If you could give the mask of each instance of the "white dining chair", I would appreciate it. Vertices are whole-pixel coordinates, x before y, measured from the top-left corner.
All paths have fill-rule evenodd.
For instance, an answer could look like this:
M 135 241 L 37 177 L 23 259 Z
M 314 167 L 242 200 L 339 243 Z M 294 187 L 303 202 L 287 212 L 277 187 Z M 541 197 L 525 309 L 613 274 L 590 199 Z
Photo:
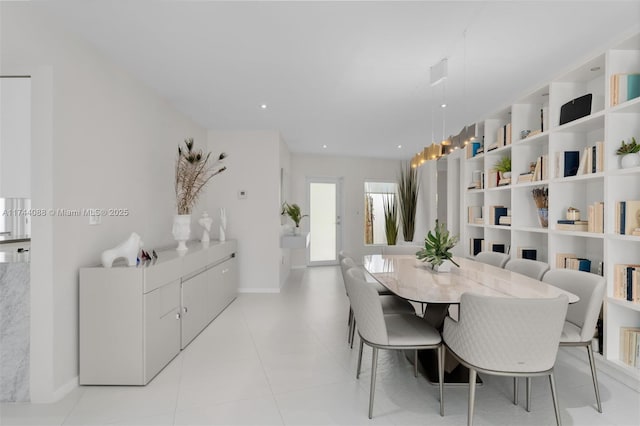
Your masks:
M 602 413 L 602 409 L 597 375 L 592 346 L 592 340 L 596 330 L 596 326 L 602 305 L 605 292 L 605 279 L 598 275 L 586 272 L 566 269 L 554 269 L 544 275 L 542 281 L 563 289 L 578 296 L 580 300 L 576 303 L 569 305 L 559 346 L 585 346 L 587 351 L 596 399 L 597 411 Z
M 509 261 L 510 257 L 508 254 L 501 253 L 497 252 L 491 252 L 485 251 L 477 254 L 474 259 L 479 262 L 492 265 L 500 268 L 504 268 L 505 264 Z
M 443 339 L 446 346 L 455 357 L 469 369 L 468 426 L 472 425 L 474 410 L 477 372 L 492 375 L 527 377 L 529 383 L 532 376 L 549 376 L 552 396 L 557 426 L 561 423 L 553 373 L 553 368 L 556 358 L 564 320 L 567 311 L 568 299 L 564 294 L 554 299 L 526 299 L 503 297 L 493 297 L 470 293 L 464 293 L 461 297 L 458 323 L 447 316 L 444 324 Z M 530 401 L 530 387 L 526 399 Z
M 357 275 L 371 287 L 374 289 L 379 296 L 383 310 L 385 314 L 396 314 L 400 313 L 409 314 L 415 314 L 415 309 L 409 302 L 399 297 L 392 294 L 380 294 L 378 291 L 377 286 L 372 286 L 371 283 L 367 282 L 363 270 L 355 264 L 352 258 L 344 258 L 341 264 L 343 279 L 347 296 L 349 295 L 347 286 L 346 271 L 353 269 Z M 356 325 L 356 320 L 353 314 L 352 306 L 350 306 L 348 342 L 352 348 Z
M 352 268 L 347 271 L 346 278 L 348 293 L 358 325 L 358 333 L 360 337 L 360 345 L 356 377 L 359 378 L 362 361 L 363 345 L 371 346 L 373 351 L 370 390 L 369 410 L 368 417 L 372 419 L 375 391 L 378 354 L 378 349 L 409 350 L 414 350 L 414 370 L 417 365 L 417 351 L 425 349 L 437 349 L 438 362 L 440 416 L 444 416 L 443 388 L 444 362 L 442 340 L 439 332 L 420 318 L 413 314 L 386 314 L 383 309 L 380 298 L 375 290 L 365 282 L 357 269 Z
M 543 275 L 550 269 L 550 266 L 544 262 L 526 259 L 509 259 L 503 269 L 505 269 L 533 278 L 537 280 L 542 280 Z

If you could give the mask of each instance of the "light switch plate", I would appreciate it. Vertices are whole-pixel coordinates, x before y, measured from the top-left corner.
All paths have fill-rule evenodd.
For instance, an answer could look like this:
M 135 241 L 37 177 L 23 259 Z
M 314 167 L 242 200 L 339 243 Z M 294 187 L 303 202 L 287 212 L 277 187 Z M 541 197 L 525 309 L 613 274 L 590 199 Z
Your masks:
M 247 191 L 245 190 L 238 190 L 238 199 L 246 199 L 247 197 Z

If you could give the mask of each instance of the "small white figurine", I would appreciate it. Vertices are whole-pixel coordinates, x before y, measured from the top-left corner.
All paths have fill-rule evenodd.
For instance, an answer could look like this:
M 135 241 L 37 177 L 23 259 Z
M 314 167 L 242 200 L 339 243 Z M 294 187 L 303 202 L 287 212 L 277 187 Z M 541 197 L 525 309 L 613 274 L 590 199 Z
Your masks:
M 126 258 L 128 266 L 136 266 L 137 256 L 140 249 L 144 244 L 139 235 L 134 232 L 129 237 L 127 240 L 115 247 L 104 251 L 101 256 L 102 265 L 106 268 L 110 268 L 115 260 L 119 258 Z
M 201 240 L 202 243 L 209 243 L 210 239 L 209 233 L 210 231 L 211 225 L 213 221 L 212 218 L 209 217 L 207 212 L 203 212 L 202 216 L 198 221 L 198 222 L 204 229 L 203 234 Z
M 220 208 L 220 216 L 219 237 L 219 241 L 224 242 L 226 239 L 225 230 L 226 232 L 227 223 L 226 216 L 226 212 L 224 208 Z

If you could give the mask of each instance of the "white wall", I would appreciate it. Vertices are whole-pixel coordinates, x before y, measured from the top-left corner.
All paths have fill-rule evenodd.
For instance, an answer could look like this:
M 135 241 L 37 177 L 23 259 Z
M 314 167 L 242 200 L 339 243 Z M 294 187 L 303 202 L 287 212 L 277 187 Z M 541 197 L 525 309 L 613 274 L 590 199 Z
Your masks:
M 7 198 L 30 198 L 30 155 L 31 125 L 31 82 L 29 78 L 0 78 L 0 197 Z
M 288 147 L 284 141 L 280 140 L 279 160 L 281 171 L 281 192 L 280 201 L 283 202 L 288 200 L 290 196 L 290 184 L 291 162 L 291 156 Z M 280 288 L 286 283 L 291 267 L 291 249 L 281 249 L 280 276 Z M 282 224 L 286 222 L 286 217 L 281 216 L 280 223 Z
M 194 137 L 197 144 L 206 145 L 206 131 L 171 108 L 166 101 L 105 59 L 89 45 L 64 31 L 28 2 L 12 3 L 2 2 L 0 16 L 1 74 L 31 74 L 34 113 L 32 119 L 32 196 L 34 208 L 128 208 L 131 214 L 126 217 L 105 217 L 101 226 L 88 226 L 88 218 L 62 217 L 34 219 L 32 233 L 32 398 L 36 401 L 52 400 L 75 383 L 78 372 L 78 268 L 97 263 L 101 251 L 118 243 L 134 230 L 142 236 L 148 249 L 172 243 L 171 224 L 175 209 L 173 189 L 173 167 L 177 144 L 187 137 Z
M 342 248 L 357 257 L 368 254 L 381 252 L 381 248 L 374 246 L 364 246 L 364 181 L 377 181 L 396 182 L 400 167 L 400 160 L 391 160 L 304 154 L 291 153 L 291 197 L 288 201 L 300 204 L 305 212 L 308 212 L 307 199 L 306 177 L 343 177 L 342 200 L 342 223 L 343 233 Z M 292 257 L 291 262 L 293 267 L 306 265 L 306 254 L 304 250 L 292 250 Z M 304 231 L 308 231 L 308 221 L 304 220 L 301 225 Z
M 280 171 L 281 143 L 279 133 L 274 131 L 246 131 L 230 132 L 210 131 L 208 135 L 209 147 L 213 152 L 226 152 L 229 156 L 225 161 L 228 170 L 216 177 L 210 186 L 207 198 L 208 211 L 217 211 L 221 206 L 227 210 L 227 238 L 238 239 L 239 282 L 240 292 L 278 292 L 280 288 L 280 266 L 282 261 L 279 243 L 280 223 Z M 241 200 L 237 195 L 240 190 L 246 191 L 247 197 Z M 215 216 L 212 229 L 218 229 L 219 220 Z M 216 233 L 212 231 L 212 238 L 217 238 Z

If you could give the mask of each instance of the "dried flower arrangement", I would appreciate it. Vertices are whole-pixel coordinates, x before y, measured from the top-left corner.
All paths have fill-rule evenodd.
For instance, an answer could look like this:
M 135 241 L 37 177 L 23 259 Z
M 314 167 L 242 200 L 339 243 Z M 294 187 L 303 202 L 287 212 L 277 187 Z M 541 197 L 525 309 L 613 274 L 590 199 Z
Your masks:
M 194 138 L 188 138 L 184 140 L 185 147 L 178 146 L 178 154 L 175 167 L 175 190 L 177 205 L 177 210 L 179 215 L 190 214 L 206 184 L 216 175 L 226 170 L 225 166 L 220 166 L 221 161 L 226 157 L 226 153 L 221 153 L 215 161 L 210 161 L 211 157 L 211 153 L 204 154 L 202 150 L 194 150 Z
M 544 208 L 548 208 L 548 188 L 534 188 L 532 191 L 532 195 L 537 208 L 539 209 Z

